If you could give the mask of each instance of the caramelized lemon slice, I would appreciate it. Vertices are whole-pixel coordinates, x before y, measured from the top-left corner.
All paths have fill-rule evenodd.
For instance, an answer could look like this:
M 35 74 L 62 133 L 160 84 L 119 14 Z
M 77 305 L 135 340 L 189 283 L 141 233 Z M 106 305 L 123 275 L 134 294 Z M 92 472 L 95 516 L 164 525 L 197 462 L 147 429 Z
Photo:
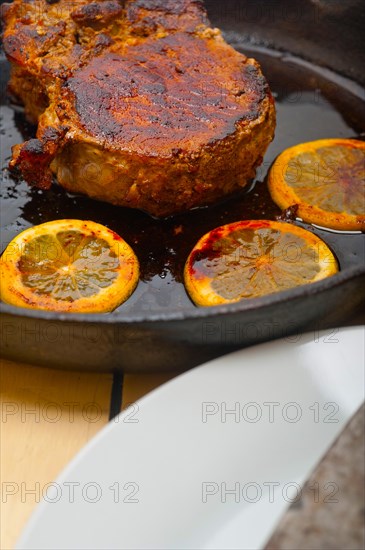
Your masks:
M 268 183 L 270 192 L 274 201 L 280 208 L 285 209 L 294 205 L 297 206 L 297 215 L 305 221 L 329 228 L 340 230 L 365 230 L 365 143 L 361 141 L 348 139 L 326 139 L 300 144 L 287 149 L 277 157 L 269 172 Z
M 118 235 L 104 226 L 91 221 L 71 220 L 56 220 L 27 229 L 14 238 L 4 251 L 0 261 L 1 274 L 0 283 L 0 297 L 6 303 L 27 308 L 49 310 L 63 312 L 108 312 L 113 310 L 130 296 L 137 284 L 139 276 L 139 266 L 138 261 L 131 247 Z
M 312 233 L 290 223 L 261 220 L 241 221 L 219 227 L 211 231 L 202 237 L 191 252 L 185 265 L 184 278 L 186 289 L 194 303 L 199 306 L 211 306 L 220 304 L 237 302 L 243 299 L 253 298 L 292 288 L 301 285 L 314 282 L 332 275 L 338 271 L 337 261 L 326 244 Z

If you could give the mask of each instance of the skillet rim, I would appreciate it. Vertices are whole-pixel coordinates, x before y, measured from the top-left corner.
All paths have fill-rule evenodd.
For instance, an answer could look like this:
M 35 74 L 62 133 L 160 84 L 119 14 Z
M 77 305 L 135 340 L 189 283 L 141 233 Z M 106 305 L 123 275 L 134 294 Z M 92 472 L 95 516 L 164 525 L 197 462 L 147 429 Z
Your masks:
M 23 317 L 34 319 L 65 322 L 96 324 L 98 323 L 106 325 L 115 324 L 135 324 L 192 320 L 229 314 L 235 314 L 261 310 L 280 303 L 290 302 L 306 296 L 320 294 L 335 287 L 341 286 L 346 282 L 365 276 L 365 265 L 351 267 L 339 272 L 334 275 L 313 283 L 301 285 L 292 289 L 266 295 L 258 298 L 248 299 L 232 304 L 226 304 L 217 306 L 184 308 L 174 311 L 132 315 L 122 312 L 80 314 L 82 313 L 62 313 L 44 310 L 23 308 L 0 302 L 0 314 L 7 314 L 16 318 Z

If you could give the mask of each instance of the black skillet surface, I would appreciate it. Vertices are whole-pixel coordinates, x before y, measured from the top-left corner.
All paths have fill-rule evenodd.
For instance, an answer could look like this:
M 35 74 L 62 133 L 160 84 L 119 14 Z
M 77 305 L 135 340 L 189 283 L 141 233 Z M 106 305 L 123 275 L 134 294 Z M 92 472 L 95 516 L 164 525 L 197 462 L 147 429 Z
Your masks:
M 347 323 L 361 306 L 365 295 L 365 257 L 363 234 L 340 234 L 300 224 L 321 237 L 334 251 L 340 263 L 341 273 L 315 284 L 233 305 L 199 309 L 192 304 L 185 292 L 182 280 L 183 267 L 188 254 L 200 236 L 216 226 L 242 219 L 275 219 L 281 212 L 272 202 L 266 188 L 266 172 L 277 154 L 290 145 L 309 140 L 330 137 L 361 138 L 365 129 L 364 92 L 360 86 L 343 75 L 359 78 L 361 57 L 351 57 L 351 49 L 356 54 L 356 25 L 362 12 L 354 1 L 351 16 L 338 2 L 319 2 L 314 10 L 312 3 L 293 11 L 297 4 L 274 3 L 228 2 L 223 6 L 217 2 L 206 2 L 213 24 L 226 29 L 226 37 L 235 47 L 259 60 L 276 98 L 278 123 L 275 138 L 250 189 L 215 206 L 196 210 L 165 220 L 155 220 L 143 213 L 115 207 L 82 197 L 69 195 L 56 185 L 48 192 L 31 189 L 23 182 L 14 180 L 6 170 L 11 145 L 33 136 L 34 130 L 25 121 L 23 116 L 8 105 L 4 94 L 1 117 L 2 180 L 1 185 L 1 251 L 18 232 L 32 225 L 59 218 L 91 219 L 108 226 L 123 236 L 133 246 L 141 265 L 141 281 L 131 298 L 110 315 L 69 315 L 19 309 L 1 303 L 1 345 L 3 355 L 11 359 L 63 368 L 111 370 L 121 369 L 125 372 L 143 372 L 161 370 L 183 370 L 234 349 L 285 335 L 289 341 L 297 341 L 304 330 L 312 330 L 315 339 L 316 329 Z M 324 29 L 331 36 L 336 26 L 356 16 L 356 24 L 348 38 L 337 35 L 338 43 L 325 42 Z M 307 58 L 341 71 L 342 75 L 278 50 L 278 46 L 287 47 Z M 1 86 L 4 93 L 7 79 L 7 62 L 1 60 Z M 347 50 L 335 51 L 341 41 L 346 43 Z M 324 8 L 330 5 L 338 10 L 333 14 Z

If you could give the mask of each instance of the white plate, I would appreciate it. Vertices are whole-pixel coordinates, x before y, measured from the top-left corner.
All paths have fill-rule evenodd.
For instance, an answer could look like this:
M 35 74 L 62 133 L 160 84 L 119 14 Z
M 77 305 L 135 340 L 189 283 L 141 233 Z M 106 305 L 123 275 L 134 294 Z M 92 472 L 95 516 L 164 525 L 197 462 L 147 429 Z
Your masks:
M 262 548 L 287 506 L 292 502 L 312 470 L 364 399 L 364 327 L 357 327 L 303 335 L 296 341 L 285 339 L 242 350 L 213 361 L 182 375 L 152 392 L 120 415 L 83 449 L 46 493 L 17 545 L 17 549 L 195 549 Z

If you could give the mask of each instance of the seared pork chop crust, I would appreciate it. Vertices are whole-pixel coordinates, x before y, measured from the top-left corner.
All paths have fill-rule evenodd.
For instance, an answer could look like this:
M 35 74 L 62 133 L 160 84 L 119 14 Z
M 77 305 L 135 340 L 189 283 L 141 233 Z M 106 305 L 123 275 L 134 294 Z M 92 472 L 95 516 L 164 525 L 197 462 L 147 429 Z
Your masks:
M 142 209 L 156 216 L 164 216 L 212 202 L 242 187 L 252 178 L 274 133 L 275 121 L 274 102 L 257 62 L 244 56 L 225 43 L 218 29 L 210 29 L 201 2 L 186 0 L 138 0 L 120 3 L 115 0 L 100 2 L 73 1 L 73 10 L 63 0 L 51 5 L 41 2 L 16 0 L 5 14 L 4 45 L 14 68 L 10 84 L 12 93 L 24 103 L 28 118 L 39 121 L 37 138 L 14 148 L 11 166 L 18 168 L 29 183 L 45 188 L 50 187 L 53 173 L 66 189 L 119 205 Z M 40 20 L 46 29 L 44 41 L 30 38 L 39 32 Z M 64 16 L 61 33 L 56 21 L 56 6 Z M 43 18 L 36 21 L 35 10 L 37 5 L 44 8 Z M 20 8 L 27 11 L 26 25 L 19 17 Z M 21 47 L 16 31 L 21 32 L 23 42 Z M 48 40 L 47 52 L 43 43 Z M 30 91 L 33 82 L 38 85 Z
M 213 40 L 202 40 L 193 35 L 178 32 L 157 40 L 151 39 L 127 48 L 123 54 L 107 52 L 95 57 L 84 67 L 76 71 L 62 89 L 63 111 L 57 110 L 63 121 L 68 119 L 96 139 L 101 139 L 111 148 L 151 156 L 169 157 L 178 142 L 180 150 L 199 151 L 201 147 L 222 139 L 235 132 L 237 122 L 256 120 L 260 113 L 260 106 L 267 93 L 267 84 L 256 65 L 243 61 L 242 56 L 224 43 Z M 70 107 L 72 115 L 68 115 Z

